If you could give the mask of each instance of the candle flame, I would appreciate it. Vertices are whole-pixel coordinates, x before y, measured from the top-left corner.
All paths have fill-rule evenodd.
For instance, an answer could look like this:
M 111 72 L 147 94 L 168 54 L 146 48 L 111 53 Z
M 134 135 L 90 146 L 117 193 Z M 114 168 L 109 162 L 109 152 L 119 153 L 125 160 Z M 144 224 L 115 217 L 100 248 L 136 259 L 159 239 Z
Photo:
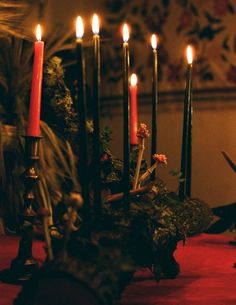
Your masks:
M 157 36 L 154 34 L 152 34 L 151 39 L 151 45 L 154 50 L 157 48 Z
M 191 46 L 189 45 L 188 45 L 186 50 L 187 60 L 188 64 L 192 64 L 193 60 L 193 51 Z
M 79 40 L 80 39 L 83 37 L 84 33 L 84 27 L 82 18 L 79 16 L 78 16 L 76 20 L 76 36 Z
M 93 15 L 92 24 L 92 28 L 93 34 L 99 34 L 99 19 L 97 14 L 95 14 Z
M 137 80 L 137 76 L 134 72 L 131 76 L 130 82 L 131 84 L 131 86 L 136 86 L 137 84 L 138 78 Z
M 123 26 L 123 40 L 124 42 L 128 42 L 129 38 L 129 29 L 127 24 L 125 23 Z
M 39 23 L 36 28 L 36 39 L 39 41 L 41 41 L 41 35 L 42 37 L 41 32 L 41 27 Z

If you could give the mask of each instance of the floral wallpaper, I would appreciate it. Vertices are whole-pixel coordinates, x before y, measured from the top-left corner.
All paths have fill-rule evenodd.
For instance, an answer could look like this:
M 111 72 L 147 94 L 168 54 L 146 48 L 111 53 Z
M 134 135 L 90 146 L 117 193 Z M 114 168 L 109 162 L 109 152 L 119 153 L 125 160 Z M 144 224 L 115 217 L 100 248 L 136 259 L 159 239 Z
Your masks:
M 161 91 L 173 91 L 183 89 L 186 70 L 186 61 L 185 50 L 188 43 L 193 44 L 195 57 L 193 79 L 194 88 L 229 88 L 236 87 L 236 1 L 229 0 L 137 0 L 102 0 L 103 21 L 102 62 L 103 85 L 103 95 L 114 95 L 122 93 L 122 37 L 121 26 L 125 20 L 131 27 L 130 40 L 131 72 L 137 73 L 139 80 L 139 87 L 142 93 L 151 93 L 152 52 L 150 44 L 150 37 L 152 33 L 158 33 L 159 87 Z

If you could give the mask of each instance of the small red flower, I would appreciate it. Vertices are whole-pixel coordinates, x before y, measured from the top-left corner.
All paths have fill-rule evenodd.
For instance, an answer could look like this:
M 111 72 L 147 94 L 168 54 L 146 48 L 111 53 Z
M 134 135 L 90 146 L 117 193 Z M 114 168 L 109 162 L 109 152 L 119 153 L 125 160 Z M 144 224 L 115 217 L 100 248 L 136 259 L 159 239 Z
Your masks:
M 42 207 L 38 209 L 37 213 L 39 217 L 49 217 L 51 214 L 49 210 L 49 209 Z
M 213 3 L 214 10 L 216 15 L 221 16 L 226 14 L 228 10 L 229 0 L 214 0 L 214 5 Z
M 137 132 L 137 137 L 140 138 L 146 138 L 150 136 L 150 133 L 148 129 L 146 124 L 142 123 L 141 123 L 139 128 Z
M 110 158 L 108 154 L 107 153 L 103 153 L 102 157 L 101 158 L 102 163 L 104 161 L 108 161 Z
M 167 78 L 169 82 L 174 82 L 172 83 L 179 81 L 180 81 L 182 74 L 182 70 L 181 65 L 177 64 L 169 64 L 167 71 Z
M 154 153 L 153 158 L 157 163 L 167 164 L 167 157 L 163 154 L 155 154 Z
M 179 19 L 180 23 L 180 25 L 181 29 L 185 29 L 190 27 L 192 23 L 192 15 L 190 11 L 188 10 L 183 10 L 181 14 Z
M 228 70 L 227 75 L 227 80 L 232 83 L 236 83 L 236 65 L 233 65 L 231 64 Z

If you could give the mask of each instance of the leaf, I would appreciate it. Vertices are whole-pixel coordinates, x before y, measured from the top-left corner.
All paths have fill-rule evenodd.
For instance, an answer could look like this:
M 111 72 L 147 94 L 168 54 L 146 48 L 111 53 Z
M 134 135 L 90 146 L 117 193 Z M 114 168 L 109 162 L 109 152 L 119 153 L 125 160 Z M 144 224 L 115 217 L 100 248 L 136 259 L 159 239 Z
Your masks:
M 214 80 L 214 78 L 213 74 L 209 71 L 210 72 L 206 72 L 203 76 L 203 80 L 210 81 Z
M 192 3 L 190 6 L 191 12 L 192 10 L 193 15 L 198 16 L 199 16 L 198 10 L 197 10 L 196 6 Z
M 107 16 L 106 21 L 111 24 L 115 24 L 119 23 L 119 20 L 115 19 L 117 18 L 108 17 Z
M 212 16 L 206 11 L 205 10 L 204 14 L 207 19 L 210 23 L 220 23 L 221 21 L 221 19 L 217 18 L 215 18 Z
M 229 47 L 228 43 L 229 39 L 229 36 L 226 36 L 222 42 L 222 45 L 223 49 L 227 50 L 228 51 L 229 51 Z
M 223 26 L 216 28 L 218 29 L 214 29 L 209 25 L 205 27 L 204 27 L 199 34 L 199 38 L 202 39 L 208 39 L 210 41 L 214 39 L 216 35 L 217 34 L 218 34 L 224 30 L 226 28 Z
M 179 25 L 176 29 L 176 33 L 179 34 L 181 33 L 182 29 L 183 28 Z
M 235 14 L 235 11 L 233 5 L 229 3 L 228 6 L 228 10 L 231 14 Z
M 234 48 L 234 53 L 236 53 L 236 35 L 234 38 L 233 50 Z
M 194 28 L 188 32 L 187 31 L 187 35 L 189 35 L 198 34 L 200 30 L 200 26 L 198 21 L 196 21 Z
M 170 1 L 168 0 L 162 0 L 162 4 L 164 7 L 168 7 L 170 3 Z
M 138 13 L 139 7 L 135 5 L 135 6 L 132 7 L 131 12 L 132 15 L 136 15 Z
M 222 53 L 221 56 L 222 61 L 227 62 L 228 62 L 228 60 L 226 56 Z
M 170 172 L 171 175 L 174 176 L 181 177 L 182 175 L 181 171 L 178 169 L 172 169 Z

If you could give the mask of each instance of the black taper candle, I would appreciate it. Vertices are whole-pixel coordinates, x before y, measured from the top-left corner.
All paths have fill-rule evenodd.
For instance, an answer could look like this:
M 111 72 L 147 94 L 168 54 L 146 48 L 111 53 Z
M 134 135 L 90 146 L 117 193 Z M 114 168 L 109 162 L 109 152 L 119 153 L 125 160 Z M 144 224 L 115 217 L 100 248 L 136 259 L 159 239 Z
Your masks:
M 181 181 L 179 187 L 179 196 L 181 200 L 184 200 L 187 194 L 187 184 L 188 186 L 188 190 L 192 189 L 191 188 L 191 110 L 192 88 L 192 50 L 190 46 L 188 46 L 187 49 L 188 65 L 187 69 L 186 82 L 185 94 L 184 103 L 184 107 L 183 130 L 182 142 L 181 163 L 181 174 L 182 172 Z M 190 173 L 188 169 L 187 169 L 189 166 Z M 188 55 L 190 51 L 191 55 Z
M 150 162 L 152 166 L 155 162 L 154 158 L 153 160 L 153 155 L 157 153 L 157 113 L 158 93 L 158 67 L 157 46 L 157 40 L 156 35 L 153 34 L 151 38 L 151 42 L 153 55 L 153 61 L 152 82 L 152 120 L 151 141 L 151 157 Z M 155 171 L 153 171 L 151 175 L 151 180 L 155 180 Z
M 84 31 L 83 28 L 83 23 L 81 17 L 77 17 L 76 32 L 77 39 L 76 40 L 76 48 L 77 70 L 78 92 L 78 109 L 79 131 L 79 154 L 78 171 L 80 175 L 80 181 L 82 190 L 82 194 L 84 202 L 83 206 L 84 218 L 88 232 L 90 234 L 90 211 L 89 190 L 88 167 L 88 145 L 87 136 L 86 117 L 87 113 L 86 106 L 85 70 L 85 64 L 83 54 L 83 41 L 82 39 Z
M 187 156 L 187 162 L 186 179 L 186 195 L 189 197 L 191 197 L 192 176 L 192 120 L 193 112 L 192 93 L 192 89 L 191 91 L 191 95 L 189 109 L 189 125 L 188 123 L 189 128 L 188 137 Z M 191 87 L 192 85 L 192 80 L 191 82 Z
M 130 183 L 130 107 L 129 84 L 129 68 L 130 64 L 129 57 L 129 46 L 128 42 L 129 36 L 129 30 L 127 24 L 124 24 L 123 29 L 123 86 L 123 114 L 124 118 L 123 131 L 123 159 L 124 163 L 123 176 L 124 203 L 127 209 L 129 207 L 129 203 Z
M 94 35 L 93 36 L 93 49 L 94 53 L 93 60 L 94 58 L 93 67 L 93 115 L 94 135 L 93 142 L 94 164 L 94 208 L 96 212 L 99 212 L 101 208 L 101 179 L 100 148 L 100 44 L 99 29 L 98 16 L 94 13 L 93 18 L 92 27 Z

